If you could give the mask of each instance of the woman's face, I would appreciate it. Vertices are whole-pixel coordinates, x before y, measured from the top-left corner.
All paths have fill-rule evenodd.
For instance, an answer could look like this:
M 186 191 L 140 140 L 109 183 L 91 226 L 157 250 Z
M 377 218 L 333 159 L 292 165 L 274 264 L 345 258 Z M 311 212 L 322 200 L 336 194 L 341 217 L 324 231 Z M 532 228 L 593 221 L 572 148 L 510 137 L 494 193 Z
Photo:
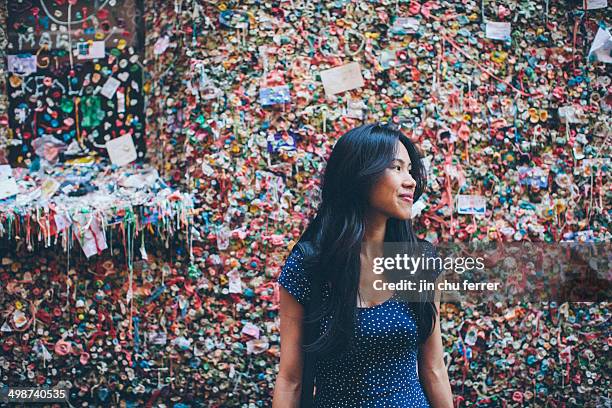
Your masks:
M 373 188 L 370 195 L 370 204 L 373 210 L 380 212 L 386 216 L 404 220 L 410 219 L 412 215 L 412 208 L 414 191 L 416 183 L 410 173 L 411 167 L 411 161 L 406 147 L 399 141 L 397 141 L 395 158 L 391 163 L 377 183 Z

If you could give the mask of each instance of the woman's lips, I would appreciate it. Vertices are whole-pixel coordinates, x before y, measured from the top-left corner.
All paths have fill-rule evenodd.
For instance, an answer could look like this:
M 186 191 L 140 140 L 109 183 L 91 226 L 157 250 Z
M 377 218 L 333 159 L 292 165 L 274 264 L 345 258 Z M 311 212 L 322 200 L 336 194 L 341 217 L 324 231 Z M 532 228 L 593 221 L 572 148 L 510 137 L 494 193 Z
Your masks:
M 400 198 L 405 201 L 410 202 L 414 201 L 413 200 L 413 196 L 408 194 L 402 194 L 404 195 L 400 195 Z

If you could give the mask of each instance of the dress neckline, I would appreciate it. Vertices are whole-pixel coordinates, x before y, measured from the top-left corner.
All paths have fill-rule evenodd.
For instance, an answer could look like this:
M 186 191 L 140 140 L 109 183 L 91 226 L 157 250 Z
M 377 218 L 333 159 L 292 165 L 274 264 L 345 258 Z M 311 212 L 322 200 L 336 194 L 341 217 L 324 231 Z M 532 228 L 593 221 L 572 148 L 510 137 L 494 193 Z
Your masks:
M 357 309 L 360 310 L 368 310 L 377 308 L 386 304 L 393 300 L 396 297 L 397 293 L 398 292 L 394 292 L 394 294 L 386 300 L 373 306 L 367 307 L 361 307 L 357 306 Z

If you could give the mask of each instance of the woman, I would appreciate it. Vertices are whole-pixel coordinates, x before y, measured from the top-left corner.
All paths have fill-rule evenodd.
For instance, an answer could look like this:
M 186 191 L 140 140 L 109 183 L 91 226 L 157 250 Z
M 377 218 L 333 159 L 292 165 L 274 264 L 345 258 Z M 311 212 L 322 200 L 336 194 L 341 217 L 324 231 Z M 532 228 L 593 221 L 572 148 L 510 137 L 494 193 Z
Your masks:
M 302 251 L 294 246 L 278 279 L 280 287 L 280 315 L 281 361 L 274 394 L 273 408 L 299 407 L 304 359 L 303 347 L 305 307 L 310 299 L 313 276 L 320 282 L 323 302 L 318 309 L 320 330 L 316 342 L 305 348 L 317 355 L 315 370 L 316 391 L 314 401 L 314 407 L 452 407 L 452 395 L 444 361 L 439 321 L 436 317 L 440 302 L 403 303 L 397 300 L 392 292 L 373 289 L 373 281 L 379 277 L 371 273 L 374 258 L 383 254 L 383 242 L 417 242 L 410 223 L 412 204 L 423 192 L 425 184 L 425 171 L 418 152 L 412 142 L 399 131 L 380 124 L 369 124 L 350 130 L 337 141 L 326 165 L 318 211 L 299 241 L 310 242 L 317 248 L 315 261 L 306 263 Z

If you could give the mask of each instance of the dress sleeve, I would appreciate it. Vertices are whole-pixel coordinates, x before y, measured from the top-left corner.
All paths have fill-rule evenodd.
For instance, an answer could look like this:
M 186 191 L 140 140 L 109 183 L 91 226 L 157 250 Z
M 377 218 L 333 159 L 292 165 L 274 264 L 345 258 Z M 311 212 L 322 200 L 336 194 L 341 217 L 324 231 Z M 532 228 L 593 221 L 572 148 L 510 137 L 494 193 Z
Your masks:
M 301 304 L 305 306 L 310 294 L 310 280 L 305 271 L 303 264 L 303 255 L 296 247 L 292 250 L 285 263 L 277 280 L 278 284 L 283 287 Z

